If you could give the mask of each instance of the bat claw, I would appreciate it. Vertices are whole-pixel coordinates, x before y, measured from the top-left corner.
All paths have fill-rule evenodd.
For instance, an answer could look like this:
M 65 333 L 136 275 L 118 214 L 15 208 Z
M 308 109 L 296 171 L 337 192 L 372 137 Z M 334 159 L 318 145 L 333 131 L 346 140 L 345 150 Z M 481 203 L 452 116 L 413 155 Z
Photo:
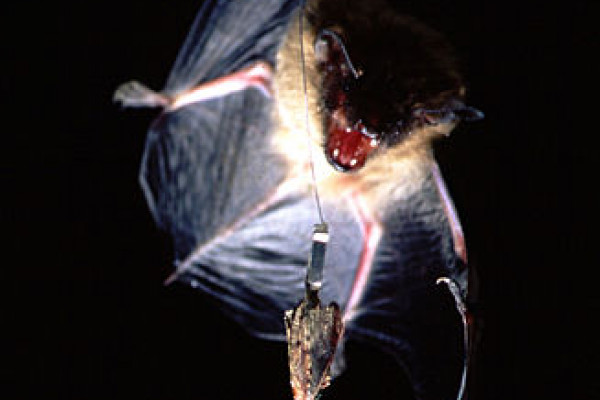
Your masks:
M 130 81 L 120 85 L 115 92 L 113 96 L 113 101 L 121 104 L 122 107 L 165 107 L 170 103 L 170 99 L 166 96 L 160 93 L 155 92 L 144 85 L 136 81 Z

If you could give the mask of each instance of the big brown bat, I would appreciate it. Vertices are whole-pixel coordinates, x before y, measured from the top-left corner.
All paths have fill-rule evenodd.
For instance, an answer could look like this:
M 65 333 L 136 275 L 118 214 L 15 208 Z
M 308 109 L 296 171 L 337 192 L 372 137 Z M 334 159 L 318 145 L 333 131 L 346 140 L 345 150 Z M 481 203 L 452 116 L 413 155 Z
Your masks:
M 331 230 L 321 292 L 324 301 L 337 302 L 345 328 L 342 340 L 368 340 L 396 356 L 410 378 L 416 399 L 454 399 L 463 396 L 466 350 L 464 297 L 467 289 L 466 247 L 458 218 L 432 153 L 432 140 L 449 135 L 459 121 L 481 118 L 481 112 L 465 105 L 465 86 L 449 44 L 442 36 L 411 17 L 399 14 L 392 5 L 382 1 L 316 0 L 304 3 L 287 0 L 206 0 L 201 9 L 162 91 L 156 93 L 135 81 L 122 85 L 114 95 L 124 106 L 158 106 L 163 108 L 148 132 L 140 176 L 150 209 L 158 225 L 173 237 L 176 269 L 167 282 L 180 281 L 211 294 L 228 314 L 255 336 L 278 340 L 285 339 L 283 311 L 294 307 L 304 295 L 304 280 L 312 227 L 319 220 L 313 193 L 318 190 L 322 213 Z M 343 343 L 332 366 L 334 377 L 343 370 Z

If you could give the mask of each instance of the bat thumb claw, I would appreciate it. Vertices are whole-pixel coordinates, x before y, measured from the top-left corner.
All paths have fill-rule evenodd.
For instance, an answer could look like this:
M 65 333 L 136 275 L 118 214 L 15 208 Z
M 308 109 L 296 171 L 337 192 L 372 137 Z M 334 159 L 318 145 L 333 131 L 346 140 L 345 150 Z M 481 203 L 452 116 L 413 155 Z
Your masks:
M 136 81 L 129 81 L 119 86 L 113 96 L 113 101 L 121 104 L 122 107 L 166 107 L 170 102 L 169 98 L 162 94 L 155 92 L 144 85 Z

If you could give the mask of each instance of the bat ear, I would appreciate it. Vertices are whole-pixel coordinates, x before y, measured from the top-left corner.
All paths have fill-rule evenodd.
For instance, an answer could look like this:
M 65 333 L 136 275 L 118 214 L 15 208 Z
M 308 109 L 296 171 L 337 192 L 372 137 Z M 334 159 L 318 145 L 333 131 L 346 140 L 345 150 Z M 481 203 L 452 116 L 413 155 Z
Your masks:
M 316 60 L 320 67 L 324 68 L 338 70 L 341 72 L 344 77 L 349 75 L 357 79 L 363 73 L 359 69 L 355 68 L 349 56 L 345 46 L 342 40 L 338 34 L 328 29 L 323 29 L 317 36 L 314 46 Z
M 470 122 L 479 120 L 484 118 L 484 113 L 474 107 L 466 106 L 461 100 L 453 100 L 448 105 L 435 109 L 421 108 L 421 107 L 413 109 L 412 115 L 415 120 L 418 120 L 427 125 L 432 125 L 462 121 Z
M 475 108 L 470 106 L 464 106 L 464 108 L 454 111 L 460 116 L 461 120 L 467 121 L 468 122 L 480 120 L 484 118 L 484 113 L 478 109 Z

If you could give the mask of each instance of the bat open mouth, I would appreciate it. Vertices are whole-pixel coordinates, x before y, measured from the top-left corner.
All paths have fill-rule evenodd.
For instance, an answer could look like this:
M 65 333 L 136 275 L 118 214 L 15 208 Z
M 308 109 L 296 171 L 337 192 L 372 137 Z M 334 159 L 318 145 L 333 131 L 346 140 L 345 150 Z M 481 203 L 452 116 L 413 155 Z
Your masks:
M 380 140 L 377 134 L 369 132 L 365 125 L 360 120 L 351 126 L 345 122 L 345 118 L 335 118 L 335 115 L 330 121 L 328 125 L 328 133 L 325 148 L 325 153 L 328 161 L 335 169 L 342 172 L 346 172 L 359 169 L 363 167 L 369 155 L 379 146 Z
M 329 111 L 325 118 L 326 141 L 325 146 L 325 155 L 330 164 L 338 171 L 345 172 L 356 170 L 364 166 L 369 155 L 379 146 L 380 140 L 379 134 L 371 132 L 360 119 L 352 124 L 346 116 L 352 114 L 348 108 L 349 98 L 349 92 L 364 72 L 354 66 L 342 41 L 338 34 L 325 28 L 318 35 L 315 44 L 315 54 L 323 75 L 322 81 L 325 107 Z

